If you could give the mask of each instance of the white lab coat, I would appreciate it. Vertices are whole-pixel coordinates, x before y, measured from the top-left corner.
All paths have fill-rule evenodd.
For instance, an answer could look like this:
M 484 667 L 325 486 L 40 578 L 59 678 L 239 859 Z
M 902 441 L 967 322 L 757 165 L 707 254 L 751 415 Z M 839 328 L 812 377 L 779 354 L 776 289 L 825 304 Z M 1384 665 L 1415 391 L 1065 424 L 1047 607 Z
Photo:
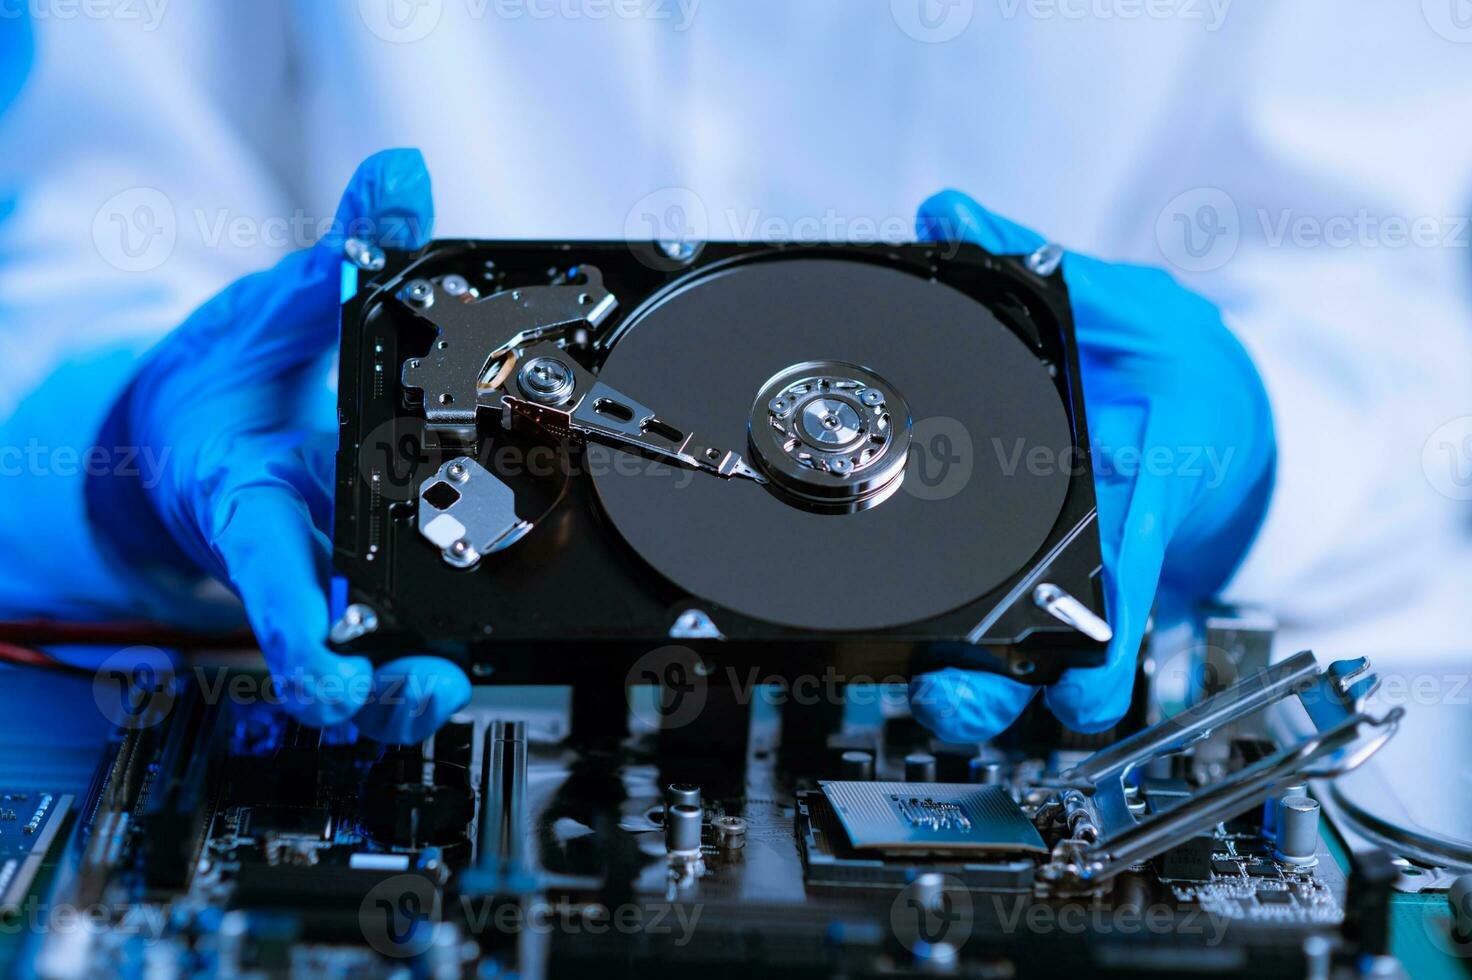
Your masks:
M 1231 588 L 1231 598 L 1268 604 L 1283 619 L 1285 644 L 1310 643 L 1333 654 L 1466 651 L 1472 556 L 1468 502 L 1455 497 L 1472 459 L 1446 423 L 1472 413 L 1472 250 L 1464 217 L 1472 204 L 1472 39 L 1449 0 L 1388 4 L 1365 0 L 660 0 L 360 0 L 192 4 L 110 0 L 111 17 L 57 16 L 69 4 L 36 5 L 36 68 L 0 131 L 0 199 L 14 193 L 14 212 L 0 227 L 0 415 L 17 410 L 58 364 L 113 343 L 135 351 L 163 334 L 212 292 L 310 238 L 361 157 L 389 145 L 422 147 L 434 177 L 440 236 L 621 237 L 649 214 L 714 237 L 905 235 L 918 202 L 949 185 L 1073 248 L 1114 259 L 1164 265 L 1221 305 L 1262 371 L 1273 401 L 1279 446 L 1278 484 L 1266 525 Z M 81 590 L 87 584 L 12 515 L 0 533 L 8 564 Z M 1193 255 L 1176 222 L 1209 218 L 1204 202 L 1241 232 Z M 104 383 L 67 408 L 84 430 L 115 390 Z M 1400 220 L 1437 245 L 1401 243 Z M 117 599 L 100 587 L 90 598 L 102 613 Z M 122 244 L 146 226 L 166 234 Z

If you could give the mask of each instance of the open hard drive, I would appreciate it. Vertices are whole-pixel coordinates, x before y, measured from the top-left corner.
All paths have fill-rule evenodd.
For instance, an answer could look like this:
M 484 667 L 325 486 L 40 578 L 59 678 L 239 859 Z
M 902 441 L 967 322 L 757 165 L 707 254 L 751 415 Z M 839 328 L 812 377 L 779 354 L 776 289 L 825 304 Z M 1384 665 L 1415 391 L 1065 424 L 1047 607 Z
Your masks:
M 622 677 L 635 659 L 672 644 L 704 662 L 784 673 L 831 669 L 848 678 L 889 678 L 955 664 L 1044 684 L 1067 667 L 1099 664 L 1110 633 L 1103 616 L 1092 468 L 1068 303 L 1055 255 L 993 256 L 971 245 L 805 246 L 445 241 L 411 255 L 355 245 L 342 321 L 334 643 L 379 656 L 427 648 L 503 681 L 550 681 L 602 671 Z

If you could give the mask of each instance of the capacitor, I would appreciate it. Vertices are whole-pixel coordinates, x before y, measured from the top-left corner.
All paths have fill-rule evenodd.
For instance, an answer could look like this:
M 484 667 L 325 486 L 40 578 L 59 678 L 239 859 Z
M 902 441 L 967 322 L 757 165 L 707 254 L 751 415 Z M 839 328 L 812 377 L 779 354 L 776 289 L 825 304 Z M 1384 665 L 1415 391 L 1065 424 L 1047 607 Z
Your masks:
M 1283 862 L 1301 865 L 1315 864 L 1319 838 L 1319 803 L 1306 795 L 1283 796 L 1278 802 L 1275 821 L 1276 825 L 1276 842 L 1275 857 Z
M 672 853 L 698 852 L 701 845 L 702 812 L 700 808 L 686 804 L 675 804 L 668 808 L 666 818 L 666 846 L 668 851 Z
M 1275 837 L 1277 812 L 1278 803 L 1282 798 L 1290 796 L 1308 796 L 1308 787 L 1306 783 L 1297 783 L 1289 786 L 1279 793 L 1267 799 L 1264 804 L 1262 818 L 1262 832 L 1264 837 L 1271 838 Z
M 970 760 L 970 772 L 971 782 L 990 785 L 1001 783 L 1002 766 L 1000 762 L 991 756 L 979 755 Z
M 937 760 L 934 755 L 924 752 L 916 752 L 906 756 L 904 762 L 905 780 L 909 782 L 935 782 L 937 777 Z
M 437 783 L 450 785 L 469 783 L 473 751 L 474 729 L 474 717 L 464 713 L 457 713 L 433 737 L 434 761 L 434 778 Z
M 865 751 L 855 750 L 844 752 L 841 757 L 841 772 L 843 780 L 858 781 L 868 781 L 874 779 L 874 758 L 872 754 Z
M 702 795 L 700 787 L 696 784 L 684 783 L 670 783 L 666 789 L 665 798 L 667 808 L 677 805 L 684 805 L 694 807 L 698 809 L 702 807 Z

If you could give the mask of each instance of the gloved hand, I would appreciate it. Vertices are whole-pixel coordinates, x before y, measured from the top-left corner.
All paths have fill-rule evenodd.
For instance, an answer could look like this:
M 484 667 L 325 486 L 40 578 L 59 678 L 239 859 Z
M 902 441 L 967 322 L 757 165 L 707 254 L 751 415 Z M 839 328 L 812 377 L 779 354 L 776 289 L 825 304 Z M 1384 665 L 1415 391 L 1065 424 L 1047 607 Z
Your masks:
M 375 669 L 365 658 L 337 655 L 326 647 L 336 418 L 320 395 L 327 378 L 325 367 L 337 341 L 345 238 L 351 236 L 398 248 L 417 248 L 428 239 L 434 215 L 429 177 L 417 150 L 389 150 L 370 157 L 358 168 L 341 201 L 332 230 L 311 248 L 289 255 L 271 270 L 245 277 L 205 304 L 149 354 L 111 413 L 98 444 L 149 448 L 164 463 L 161 477 L 147 482 L 114 472 L 88 481 L 88 513 L 112 552 L 146 587 L 205 573 L 229 584 L 241 599 L 286 710 L 310 725 L 327 725 L 350 720 L 365 734 L 391 743 L 423 740 L 469 699 L 470 683 L 458 666 L 436 657 L 409 657 Z
M 1068 727 L 1084 732 L 1099 732 L 1115 725 L 1128 710 L 1139 648 L 1154 599 L 1188 602 L 1209 597 L 1223 587 L 1245 554 L 1265 515 L 1277 454 L 1266 389 L 1246 352 L 1224 325 L 1216 307 L 1156 268 L 1109 263 L 1067 252 L 1062 267 L 1073 305 L 1086 411 L 1092 443 L 1108 617 L 1114 632 L 1104 667 L 1070 670 L 1044 692 L 1049 709 Z M 1000 676 L 949 668 L 911 681 L 911 704 L 916 717 L 947 741 L 979 741 L 1000 733 L 1022 712 L 1038 689 Z M 965 195 L 947 190 L 920 207 L 917 225 L 922 240 L 970 240 L 996 254 L 1030 254 L 1046 243 L 1043 237 L 989 212 Z

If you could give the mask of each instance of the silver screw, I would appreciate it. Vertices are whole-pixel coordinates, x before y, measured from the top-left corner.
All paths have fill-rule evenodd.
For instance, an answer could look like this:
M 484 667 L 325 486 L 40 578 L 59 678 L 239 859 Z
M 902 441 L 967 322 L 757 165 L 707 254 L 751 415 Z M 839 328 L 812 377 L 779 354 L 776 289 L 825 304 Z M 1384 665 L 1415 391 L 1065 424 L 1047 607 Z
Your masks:
M 465 482 L 469 474 L 468 469 L 461 463 L 453 463 L 447 470 L 447 476 L 456 482 Z
M 837 457 L 830 462 L 829 467 L 832 472 L 838 475 L 845 475 L 851 470 L 851 461 L 846 457 Z
M 344 243 L 344 254 L 347 259 L 359 268 L 368 271 L 378 271 L 384 269 L 386 262 L 386 256 L 383 249 L 372 243 L 356 238 L 348 238 Z
M 457 556 L 464 556 L 469 550 L 469 544 L 463 539 L 459 539 L 451 544 L 451 551 Z
M 330 629 L 330 641 L 339 644 L 346 644 L 376 630 L 379 624 L 376 612 L 366 604 L 354 603 L 347 607 L 340 618 Z
M 434 299 L 433 287 L 428 281 L 421 279 L 410 282 L 405 291 L 405 298 L 408 303 L 419 308 L 428 308 L 433 305 Z
M 519 381 L 536 400 L 555 404 L 571 395 L 576 383 L 573 373 L 569 366 L 557 358 L 544 356 L 531 359 L 519 371 Z
M 779 397 L 772 400 L 769 404 L 769 412 L 774 416 L 780 419 L 784 417 L 788 414 L 790 407 L 788 403 L 785 399 Z
M 469 283 L 464 277 L 457 274 L 451 274 L 443 277 L 440 281 L 441 288 L 451 297 L 460 297 L 469 293 L 470 289 Z
M 1051 276 L 1061 263 L 1064 256 L 1064 251 L 1062 247 L 1053 243 L 1046 243 L 1027 257 L 1026 264 L 1029 270 L 1040 276 Z
M 876 407 L 884 403 L 884 396 L 882 392 L 874 388 L 869 388 L 864 391 L 860 397 L 863 404 L 870 407 Z
M 666 240 L 658 243 L 660 249 L 668 258 L 681 263 L 687 262 L 694 258 L 697 250 L 695 243 L 681 240 Z

